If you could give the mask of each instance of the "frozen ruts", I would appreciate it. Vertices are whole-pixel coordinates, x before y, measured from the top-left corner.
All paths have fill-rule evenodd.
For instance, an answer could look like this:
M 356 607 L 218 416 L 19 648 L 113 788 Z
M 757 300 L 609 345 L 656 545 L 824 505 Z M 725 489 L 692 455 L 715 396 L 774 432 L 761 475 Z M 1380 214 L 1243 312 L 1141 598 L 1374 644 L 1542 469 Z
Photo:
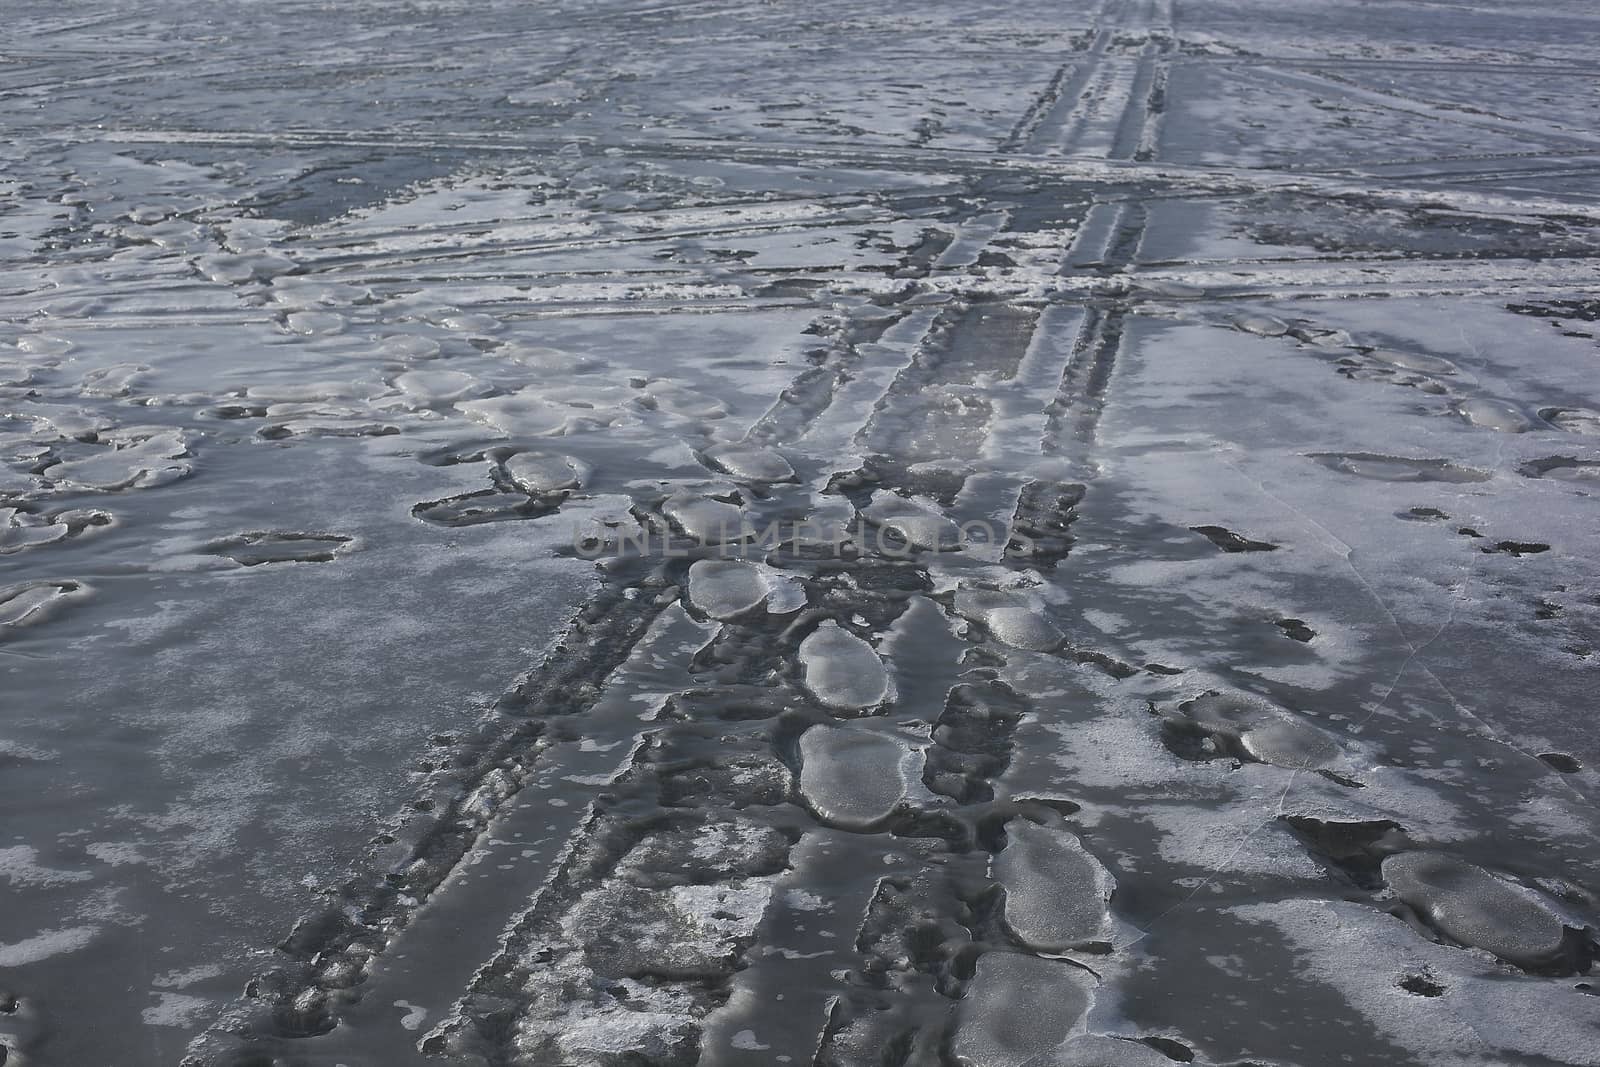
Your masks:
M 915 749 L 899 739 L 857 727 L 817 725 L 807 730 L 799 740 L 800 763 L 799 788 L 804 802 L 822 823 L 846 830 L 870 830 L 887 820 L 906 799 L 914 771 Z
M 1438 852 L 1416 851 L 1393 855 L 1382 861 L 1381 874 L 1396 895 L 1445 936 L 1464 944 L 1479 948 L 1522 968 L 1539 969 L 1558 964 L 1567 950 L 1567 933 L 1561 918 L 1529 891 L 1472 864 Z
M 875 707 L 891 697 L 891 682 L 883 663 L 871 645 L 830 620 L 824 622 L 800 644 L 799 651 L 804 686 L 820 703 L 835 709 L 857 711 Z
M 1108 905 L 1115 885 L 1112 877 L 1069 830 L 1048 828 L 1020 818 L 1006 823 L 1006 846 L 993 861 L 993 875 L 1006 891 L 1003 922 L 1020 944 L 1037 951 L 1059 952 L 1107 941 L 1110 935 Z
M 1015 1067 L 1048 1061 L 1047 1055 L 1061 1046 L 1091 1005 L 1095 983 L 1090 973 L 1069 963 L 1010 953 L 988 952 L 980 958 L 959 1010 L 958 1027 L 952 1046 L 955 1061 L 963 1067 Z

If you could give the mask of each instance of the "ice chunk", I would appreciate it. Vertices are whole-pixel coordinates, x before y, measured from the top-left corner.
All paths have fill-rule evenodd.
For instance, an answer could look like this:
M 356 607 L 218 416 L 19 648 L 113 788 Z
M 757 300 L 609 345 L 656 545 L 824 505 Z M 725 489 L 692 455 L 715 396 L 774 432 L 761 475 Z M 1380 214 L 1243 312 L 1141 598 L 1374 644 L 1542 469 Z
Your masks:
M 845 630 L 832 620 L 827 620 L 802 642 L 799 649 L 804 685 L 818 701 L 830 707 L 843 710 L 862 710 L 882 704 L 891 697 L 891 683 L 883 663 L 870 644 Z
M 512 394 L 476 400 L 457 402 L 457 409 L 471 418 L 512 435 L 556 436 L 565 434 L 578 425 L 584 413 L 562 404 L 553 403 L 542 398 L 530 387 Z
M 1338 763 L 1342 756 L 1342 748 L 1335 739 L 1286 710 L 1247 694 L 1209 692 L 1183 705 L 1181 710 L 1208 732 L 1229 743 L 1242 755 L 1260 762 L 1295 769 L 1320 769 Z
M 1240 744 L 1248 755 L 1261 762 L 1294 769 L 1317 769 L 1331 767 L 1340 760 L 1342 753 L 1337 741 L 1318 730 L 1282 712 L 1249 726 L 1240 734 Z
M 761 605 L 766 599 L 771 589 L 766 577 L 756 565 L 740 560 L 700 560 L 691 565 L 688 574 L 688 598 L 693 606 L 714 619 L 726 620 Z
M 508 457 L 502 465 L 506 477 L 518 488 L 532 495 L 544 495 L 578 488 L 587 476 L 585 465 L 572 457 L 531 452 L 521 452 Z
M 1454 375 L 1458 369 L 1454 363 L 1441 358 L 1418 353 L 1384 350 L 1379 349 L 1369 353 L 1370 357 L 1386 364 L 1402 369 L 1429 374 Z
M 723 402 L 709 395 L 666 381 L 657 381 L 646 385 L 644 392 L 650 403 L 660 410 L 686 418 L 710 420 L 724 418 L 728 409 Z
M 399 432 L 396 426 L 369 421 L 369 412 L 362 408 L 345 405 L 311 404 L 275 404 L 268 407 L 266 415 L 274 421 L 257 431 L 258 435 L 271 441 L 292 436 L 325 437 L 352 437 L 393 435 Z
M 524 366 L 547 373 L 555 379 L 569 375 L 591 373 L 603 368 L 605 364 L 601 361 L 559 349 L 540 346 L 512 345 L 496 350 L 497 355 Z
M 296 311 L 288 314 L 285 319 L 286 328 L 292 333 L 309 336 L 333 335 L 342 332 L 346 326 L 346 320 L 341 314 L 325 311 Z
M 980 589 L 964 589 L 956 594 L 954 604 L 956 612 L 964 618 L 982 625 L 1000 642 L 1018 648 L 1040 651 L 1047 651 L 1059 647 L 1063 639 L 1062 633 L 1043 615 L 1042 611 L 1020 596 L 1008 592 Z
M 1600 411 L 1582 408 L 1547 408 L 1540 411 L 1540 417 L 1554 426 L 1565 431 L 1591 436 L 1600 436 Z
M 63 539 L 69 535 L 69 527 L 64 523 L 20 511 L 12 507 L 2 507 L 0 511 L 0 555 L 9 554 Z
M 1031 1067 L 1170 1067 L 1176 1060 L 1139 1041 L 1093 1035 L 1074 1039 L 1054 1053 L 1041 1059 Z
M 1502 432 L 1515 433 L 1525 432 L 1533 427 L 1533 422 L 1516 406 L 1507 401 L 1491 398 L 1476 398 L 1457 402 L 1454 409 L 1464 419 L 1473 425 Z
M 800 738 L 801 770 L 798 783 L 803 800 L 822 822 L 845 830 L 871 830 L 887 820 L 906 799 L 914 770 L 916 751 L 897 738 L 854 727 L 818 725 L 807 730 Z
M 486 334 L 498 331 L 502 325 L 499 320 L 489 314 L 468 312 L 454 312 L 438 319 L 438 324 L 450 330 L 470 334 Z
M 862 511 L 862 518 L 883 530 L 891 530 L 906 542 L 909 547 L 918 550 L 949 550 L 960 546 L 961 529 L 952 521 L 929 506 L 889 492 L 875 493 L 867 508 Z
M 1047 1054 L 1061 1046 L 1091 1005 L 1096 982 L 1088 972 L 1069 963 L 1009 953 L 989 952 L 982 956 L 960 1007 L 958 1027 L 952 1048 L 955 1060 L 966 1067 L 1019 1067 L 1041 1061 L 1048 1063 Z
M 1282 320 L 1270 315 L 1253 313 L 1235 316 L 1232 320 L 1234 327 L 1243 332 L 1266 337 L 1278 337 L 1288 333 L 1289 325 Z
M 251 386 L 243 393 L 249 400 L 266 401 L 272 404 L 312 404 L 351 399 L 365 399 L 377 392 L 374 386 L 361 380 L 339 379 L 312 379 L 301 378 Z M 279 413 L 269 409 L 269 414 Z
M 62 603 L 87 596 L 87 587 L 74 580 L 49 580 L 23 583 L 0 588 L 0 634 L 9 629 L 15 629 L 41 622 Z
M 1038 952 L 1060 952 L 1110 940 L 1108 903 L 1114 888 L 1114 879 L 1070 831 L 1045 827 L 1020 818 L 1006 823 L 1007 844 L 993 862 L 994 877 L 1006 888 L 1004 919 L 1006 927 L 1021 944 Z
M 662 505 L 662 512 L 680 532 L 704 544 L 718 544 L 744 540 L 754 533 L 739 506 L 695 494 L 681 493 L 668 498 Z
M 437 357 L 441 351 L 441 347 L 437 341 L 417 335 L 392 335 L 382 339 L 381 344 L 385 354 L 398 359 L 423 360 Z
M 92 440 L 100 433 L 115 426 L 115 420 L 103 415 L 79 409 L 52 409 L 42 417 L 61 437 L 78 440 Z
M 1491 477 L 1489 473 L 1471 468 L 1460 467 L 1442 459 L 1411 458 L 1368 453 L 1309 453 L 1308 457 L 1331 469 L 1376 481 L 1469 483 L 1486 481 Z
M 783 482 L 795 479 L 795 471 L 786 459 L 774 450 L 744 445 L 719 445 L 705 451 L 704 457 L 713 468 L 724 472 L 741 481 L 756 482 Z
M 1527 462 L 1518 467 L 1518 472 L 1528 478 L 1546 478 L 1567 481 L 1583 481 L 1600 478 L 1600 461 L 1579 460 L 1572 457 L 1552 456 Z
M 112 398 L 128 396 L 137 384 L 148 375 L 151 369 L 148 365 L 136 363 L 120 363 L 90 370 L 82 377 L 81 390 L 85 396 Z
M 53 464 L 44 471 L 45 477 L 68 487 L 104 491 L 150 487 L 165 484 L 187 475 L 191 469 L 186 438 L 181 431 L 167 430 L 130 434 L 88 457 Z
M 69 351 L 73 346 L 71 341 L 57 336 L 44 334 L 30 334 L 17 339 L 16 346 L 19 350 L 33 355 L 52 356 L 62 355 Z
M 1531 893 L 1477 866 L 1440 853 L 1417 851 L 1390 856 L 1382 862 L 1382 876 L 1398 897 L 1448 937 L 1525 968 L 1539 968 L 1559 962 L 1566 949 L 1566 932 L 1562 920 Z
M 464 372 L 448 370 L 419 370 L 405 372 L 396 377 L 394 383 L 403 393 L 410 407 L 438 407 L 485 392 L 485 386 L 473 376 Z
M 241 254 L 222 254 L 199 256 L 195 262 L 196 269 L 209 280 L 222 284 L 238 284 L 258 278 L 263 278 L 292 269 L 295 263 L 284 256 L 267 253 L 254 252 Z
M 262 531 L 244 533 L 209 543 L 205 549 L 208 553 L 226 557 L 246 567 L 282 562 L 330 562 L 346 550 L 353 538 L 344 535 L 281 531 Z

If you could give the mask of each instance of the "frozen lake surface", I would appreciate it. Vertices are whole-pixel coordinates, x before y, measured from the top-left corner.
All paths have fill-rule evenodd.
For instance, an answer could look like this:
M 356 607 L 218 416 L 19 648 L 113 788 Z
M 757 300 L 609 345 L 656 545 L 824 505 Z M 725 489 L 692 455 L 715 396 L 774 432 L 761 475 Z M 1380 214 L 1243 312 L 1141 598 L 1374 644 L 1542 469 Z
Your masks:
M 1600 1000 L 1590 976 L 1600 899 L 1600 11 L 1588 0 L 1099 0 L 913 4 L 563 0 L 229 4 L 15 2 L 0 47 L 0 1062 L 38 1067 L 508 1065 L 535 1067 L 1061 1067 L 1600 1064 Z

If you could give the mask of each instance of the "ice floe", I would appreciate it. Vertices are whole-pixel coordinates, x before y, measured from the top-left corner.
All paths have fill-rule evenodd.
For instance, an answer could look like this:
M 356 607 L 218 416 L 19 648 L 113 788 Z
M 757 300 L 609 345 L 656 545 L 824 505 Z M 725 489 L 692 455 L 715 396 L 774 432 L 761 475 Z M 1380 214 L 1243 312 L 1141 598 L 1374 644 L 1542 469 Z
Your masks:
M 1036 951 L 1057 953 L 1110 941 L 1109 904 L 1115 883 L 1106 868 L 1085 849 L 1078 837 L 1069 831 L 1039 825 L 1023 819 L 1013 819 L 1005 825 L 1006 845 L 993 862 L 993 876 L 1005 889 L 1004 924 L 1020 944 Z
M 878 706 L 892 698 L 892 683 L 884 664 L 872 646 L 831 620 L 826 620 L 808 636 L 799 647 L 803 684 L 820 703 L 839 710 L 859 711 Z
M 808 807 L 826 824 L 847 830 L 870 830 L 884 823 L 906 800 L 914 776 L 920 769 L 915 750 L 903 740 L 860 727 L 817 725 L 803 733 L 798 744 L 801 761 L 798 790 Z

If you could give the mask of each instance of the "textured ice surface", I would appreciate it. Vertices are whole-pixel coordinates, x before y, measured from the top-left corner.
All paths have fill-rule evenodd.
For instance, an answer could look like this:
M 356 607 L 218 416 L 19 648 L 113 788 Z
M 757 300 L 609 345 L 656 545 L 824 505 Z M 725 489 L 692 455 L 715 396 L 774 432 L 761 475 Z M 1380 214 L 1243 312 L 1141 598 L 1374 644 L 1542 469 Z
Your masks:
M 739 505 L 693 493 L 680 493 L 668 498 L 662 505 L 662 512 L 679 532 L 704 545 L 713 545 L 740 541 L 752 535 L 754 531 Z
M 75 580 L 27 582 L 0 588 L 0 633 L 41 622 L 65 603 L 88 596 L 87 588 Z
M 502 464 L 506 477 L 518 488 L 531 494 L 546 494 L 578 488 L 586 475 L 582 462 L 571 457 L 530 452 L 519 452 L 506 459 Z
M 954 549 L 961 544 L 961 531 L 957 524 L 937 510 L 923 503 L 888 492 L 878 492 L 873 495 L 871 502 L 862 512 L 863 518 L 881 530 L 888 531 L 902 540 L 909 549 L 938 551 Z
M 688 596 L 691 604 L 714 619 L 728 619 L 762 605 L 771 591 L 768 580 L 757 565 L 741 560 L 701 560 L 692 564 L 688 572 Z
M 461 371 L 441 370 L 419 370 L 405 372 L 395 378 L 394 384 L 404 395 L 408 404 L 417 407 L 434 407 L 448 404 L 469 397 L 485 388 L 473 375 Z
M 1340 900 L 1300 900 L 1242 906 L 1234 911 L 1249 923 L 1243 930 L 1285 937 L 1293 953 L 1293 973 L 1284 977 L 1291 989 L 1330 988 L 1349 1008 L 1351 1021 L 1390 1043 L 1395 1055 L 1434 1067 L 1532 1062 L 1584 1065 L 1594 1062 L 1593 1042 L 1600 1033 L 1587 992 L 1569 984 L 1514 977 L 1498 960 L 1428 942 L 1385 912 Z
M 231 559 L 247 567 L 279 562 L 330 562 L 347 549 L 352 539 L 344 535 L 283 531 L 264 531 L 246 533 L 216 541 L 205 547 L 208 552 Z
M 907 796 L 912 776 L 913 749 L 897 738 L 850 726 L 815 726 L 801 736 L 799 747 L 801 762 L 799 790 L 806 803 L 825 824 L 851 830 L 867 830 L 875 827 L 892 815 Z
M 1175 1058 L 1139 1041 L 1095 1036 L 1087 1036 L 1069 1041 L 1065 1046 L 1037 1060 L 1038 1067 L 1169 1067 Z
M 1340 760 L 1342 749 L 1334 738 L 1285 710 L 1253 696 L 1236 693 L 1208 693 L 1184 705 L 1182 710 L 1199 726 L 1240 749 L 1243 754 L 1262 762 L 1290 768 L 1317 768 L 1329 766 Z
M 1454 375 L 1459 368 L 1454 363 L 1442 358 L 1420 353 L 1379 349 L 1368 353 L 1372 358 L 1394 367 L 1431 374 Z
M 1015 647 L 1039 651 L 1050 650 L 1060 645 L 1064 635 L 1044 616 L 1042 609 L 1021 596 L 1004 592 L 979 589 L 960 590 L 955 597 L 955 609 L 961 616 L 985 626 L 1001 643 Z
M 1540 414 L 1547 422 L 1563 430 L 1587 436 L 1600 436 L 1600 411 L 1577 408 L 1556 408 L 1544 410 Z
M 1524 967 L 1548 966 L 1559 961 L 1566 943 L 1563 921 L 1532 893 L 1469 863 L 1439 853 L 1408 852 L 1386 858 L 1382 866 L 1383 877 L 1395 894 L 1446 936 Z
M 741 481 L 758 482 L 780 482 L 795 478 L 795 472 L 787 460 L 775 450 L 756 448 L 740 445 L 719 445 L 708 449 L 705 455 L 715 468 Z
M 480 400 L 458 401 L 455 406 L 469 417 L 482 422 L 509 435 L 556 436 L 570 432 L 580 425 L 584 417 L 584 409 L 577 409 L 544 399 L 543 390 L 528 389 L 513 394 Z
M 1533 422 L 1513 404 L 1493 398 L 1481 397 L 1461 401 L 1456 409 L 1462 418 L 1473 425 L 1502 432 L 1519 433 L 1533 428 Z
M 1591 1064 L 1599 746 L 1591 719 L 1600 633 L 1597 414 L 1596 24 L 1591 4 L 1175 2 L 711 5 L 605 2 L 282 5 L 82 4 L 15 2 L 0 74 L 0 852 L 0 1039 L 8 1064 L 512 1063 L 631 1067 L 1004 1063 Z M 1452 857 L 1435 879 L 1396 876 L 1415 855 Z
M 1489 474 L 1481 470 L 1459 467 L 1446 460 L 1429 458 L 1414 458 L 1366 453 L 1345 454 L 1315 454 L 1313 458 L 1333 469 L 1374 481 L 1468 483 L 1488 480 Z
M 1091 1004 L 1096 983 L 1088 972 L 1065 961 L 1045 960 L 1013 953 L 987 952 L 978 961 L 974 975 L 961 1006 L 953 1050 L 957 1062 L 966 1067 L 1019 1067 L 1036 1062 L 1051 1062 L 1048 1054 L 1061 1045 L 1077 1026 Z
M 799 657 L 804 685 L 817 700 L 830 707 L 850 711 L 860 711 L 880 705 L 892 696 L 892 683 L 881 659 L 871 645 L 831 620 L 826 620 L 799 646 Z
M 1289 325 L 1282 320 L 1271 315 L 1257 314 L 1244 314 L 1233 317 L 1232 323 L 1238 329 L 1244 332 L 1265 337 L 1277 337 L 1285 335 L 1290 329 Z
M 1004 920 L 1007 928 L 1022 945 L 1040 952 L 1060 952 L 1107 940 L 1109 929 L 1108 905 L 1114 886 L 1111 876 L 1070 831 L 1042 826 L 1015 818 L 1005 825 L 1006 845 L 994 862 L 994 877 L 1006 889 Z

